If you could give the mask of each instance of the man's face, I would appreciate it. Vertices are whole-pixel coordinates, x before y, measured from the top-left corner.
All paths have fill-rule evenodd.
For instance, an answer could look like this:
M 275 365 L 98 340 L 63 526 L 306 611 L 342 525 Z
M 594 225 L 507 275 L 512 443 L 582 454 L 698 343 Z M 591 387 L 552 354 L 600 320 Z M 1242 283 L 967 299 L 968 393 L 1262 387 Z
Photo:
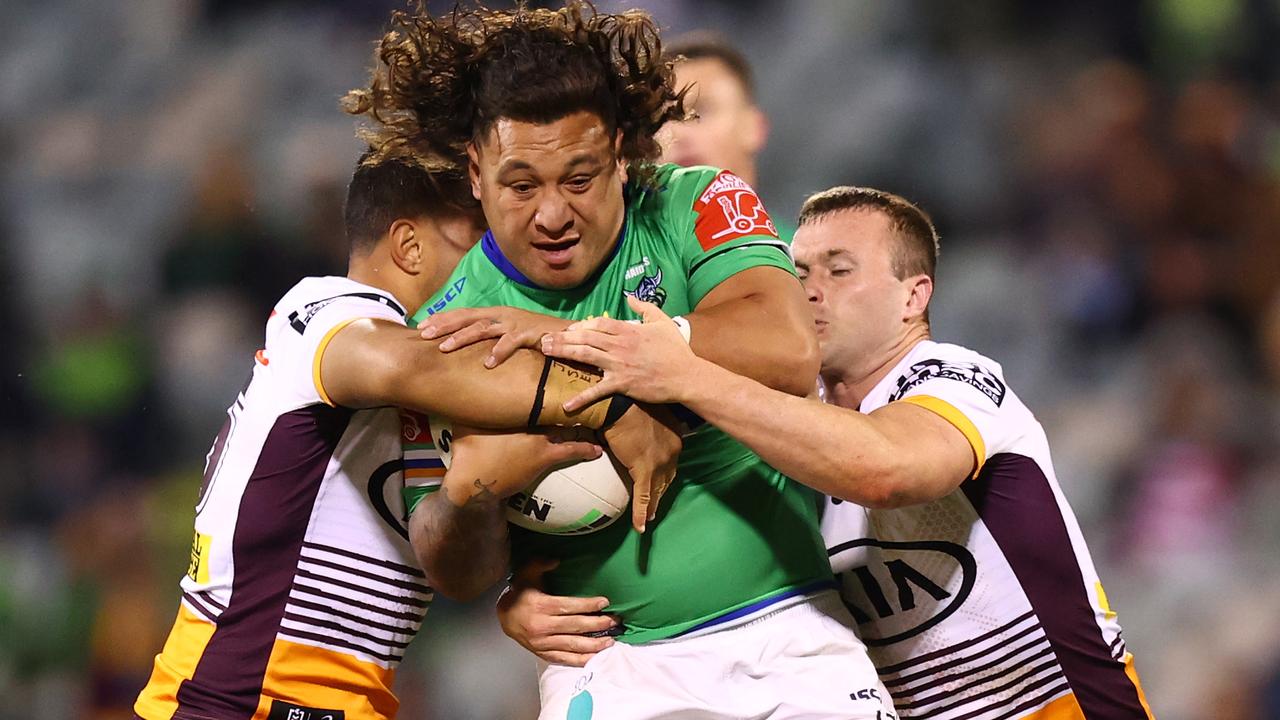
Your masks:
M 532 281 L 542 287 L 562 289 L 580 285 L 607 259 L 614 246 L 624 217 L 623 190 L 626 172 L 617 152 L 617 135 L 610 133 L 597 114 L 578 111 L 546 125 L 499 119 L 485 137 L 468 148 L 473 193 L 480 201 L 496 241 L 506 257 Z
M 683 60 L 676 65 L 676 87 L 693 86 L 686 97 L 686 105 L 698 115 L 696 119 L 684 122 L 669 122 L 663 129 L 659 139 L 663 149 L 663 161 L 686 165 L 709 165 L 741 174 L 746 172 L 763 146 L 765 138 L 765 122 L 763 116 L 750 99 L 740 80 L 718 59 Z
M 863 368 L 870 362 L 877 362 L 881 354 L 890 351 L 902 335 L 907 318 L 906 306 L 911 293 L 910 281 L 896 279 L 892 269 L 892 250 L 895 239 L 888 217 L 879 211 L 861 209 L 835 212 L 799 227 L 794 237 L 793 250 L 798 271 L 814 313 L 816 331 L 822 353 L 822 370 L 839 372 Z

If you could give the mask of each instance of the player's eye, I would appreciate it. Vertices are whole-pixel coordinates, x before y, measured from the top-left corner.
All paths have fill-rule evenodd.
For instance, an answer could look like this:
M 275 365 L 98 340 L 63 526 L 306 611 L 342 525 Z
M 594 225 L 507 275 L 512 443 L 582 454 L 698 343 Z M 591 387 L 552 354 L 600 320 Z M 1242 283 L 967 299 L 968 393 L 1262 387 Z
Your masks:
M 518 194 L 523 195 L 531 194 L 535 188 L 534 184 L 527 182 L 515 182 L 510 185 L 511 189 Z
M 853 269 L 841 267 L 835 267 L 830 270 L 830 274 L 834 277 L 842 277 L 850 275 Z
M 592 177 L 588 176 L 575 176 L 568 181 L 567 184 L 570 190 L 580 192 L 586 190 L 590 185 Z
M 802 269 L 797 267 L 797 277 L 801 280 L 806 280 L 809 273 L 807 269 Z

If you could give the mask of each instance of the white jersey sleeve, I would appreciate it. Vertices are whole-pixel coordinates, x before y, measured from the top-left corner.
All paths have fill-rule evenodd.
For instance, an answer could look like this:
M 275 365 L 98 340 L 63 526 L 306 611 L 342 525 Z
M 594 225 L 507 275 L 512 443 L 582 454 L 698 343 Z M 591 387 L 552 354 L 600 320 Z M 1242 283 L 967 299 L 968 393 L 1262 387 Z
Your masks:
M 333 405 L 322 385 L 320 373 L 324 352 L 334 336 L 351 322 L 367 318 L 382 319 L 403 325 L 406 317 L 399 305 L 386 293 L 344 278 L 309 278 L 281 299 L 268 323 L 264 355 L 270 363 L 282 363 L 276 375 L 283 389 L 295 395 L 293 400 L 299 406 L 320 402 Z
M 1008 391 L 1000 365 L 972 351 L 953 345 L 928 343 L 929 352 L 920 357 L 912 358 L 911 363 L 898 378 L 887 402 L 906 402 L 923 407 L 941 416 L 963 433 L 974 450 L 975 458 L 974 477 L 988 459 L 1012 446 L 1022 432 L 1024 417 L 1011 417 L 1020 414 L 1013 403 L 1005 403 Z

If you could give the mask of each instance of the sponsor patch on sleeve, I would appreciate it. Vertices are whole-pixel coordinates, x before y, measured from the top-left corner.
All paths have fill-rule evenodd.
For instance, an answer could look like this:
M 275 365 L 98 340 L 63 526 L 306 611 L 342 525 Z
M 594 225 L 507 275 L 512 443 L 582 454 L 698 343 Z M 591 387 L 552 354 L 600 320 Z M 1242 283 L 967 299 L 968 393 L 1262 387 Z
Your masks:
M 402 433 L 402 443 L 406 445 L 422 445 L 434 447 L 429 430 L 429 422 L 427 416 L 408 409 L 399 408 Z
M 931 359 L 913 364 L 905 375 L 898 378 L 895 390 L 889 398 L 889 402 L 900 400 L 912 389 L 927 381 L 937 378 L 952 380 L 965 383 L 977 389 L 987 396 L 997 407 L 1001 405 L 1006 393 L 1006 386 L 1000 378 L 979 364 L 970 362 L 954 362 L 935 359 Z
M 759 236 L 779 237 L 776 228 L 753 189 L 739 177 L 723 170 L 713 179 L 694 204 L 693 209 L 696 214 L 695 233 L 703 250 L 708 251 L 721 244 L 744 237 Z

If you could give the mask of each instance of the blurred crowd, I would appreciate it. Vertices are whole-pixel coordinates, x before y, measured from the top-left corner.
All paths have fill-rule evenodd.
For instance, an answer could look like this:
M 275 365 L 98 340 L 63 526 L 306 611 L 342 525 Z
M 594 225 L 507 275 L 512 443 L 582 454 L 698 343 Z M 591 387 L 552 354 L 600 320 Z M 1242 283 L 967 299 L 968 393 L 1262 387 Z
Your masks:
M 1049 432 L 1060 480 L 1085 530 L 1157 716 L 1171 720 L 1280 718 L 1280 325 L 1280 5 L 1264 0 L 1155 0 L 1143 3 L 729 2 L 635 0 L 600 7 L 645 6 L 673 33 L 712 27 L 734 42 L 752 63 L 769 134 L 758 161 L 759 189 L 775 216 L 790 220 L 806 194 L 836 184 L 872 185 L 907 196 L 932 212 L 944 238 L 932 318 L 936 336 L 992 355 Z M 174 617 L 204 454 L 250 366 L 272 303 L 302 275 L 345 272 L 340 201 L 358 146 L 336 99 L 364 81 L 373 42 L 395 2 L 311 2 L 9 0 L 0 7 L 0 325 L 0 630 L 0 718 L 125 718 Z M 536 695 L 532 660 L 499 634 L 488 601 L 462 607 L 435 606 L 400 677 L 405 718 L 526 718 Z

